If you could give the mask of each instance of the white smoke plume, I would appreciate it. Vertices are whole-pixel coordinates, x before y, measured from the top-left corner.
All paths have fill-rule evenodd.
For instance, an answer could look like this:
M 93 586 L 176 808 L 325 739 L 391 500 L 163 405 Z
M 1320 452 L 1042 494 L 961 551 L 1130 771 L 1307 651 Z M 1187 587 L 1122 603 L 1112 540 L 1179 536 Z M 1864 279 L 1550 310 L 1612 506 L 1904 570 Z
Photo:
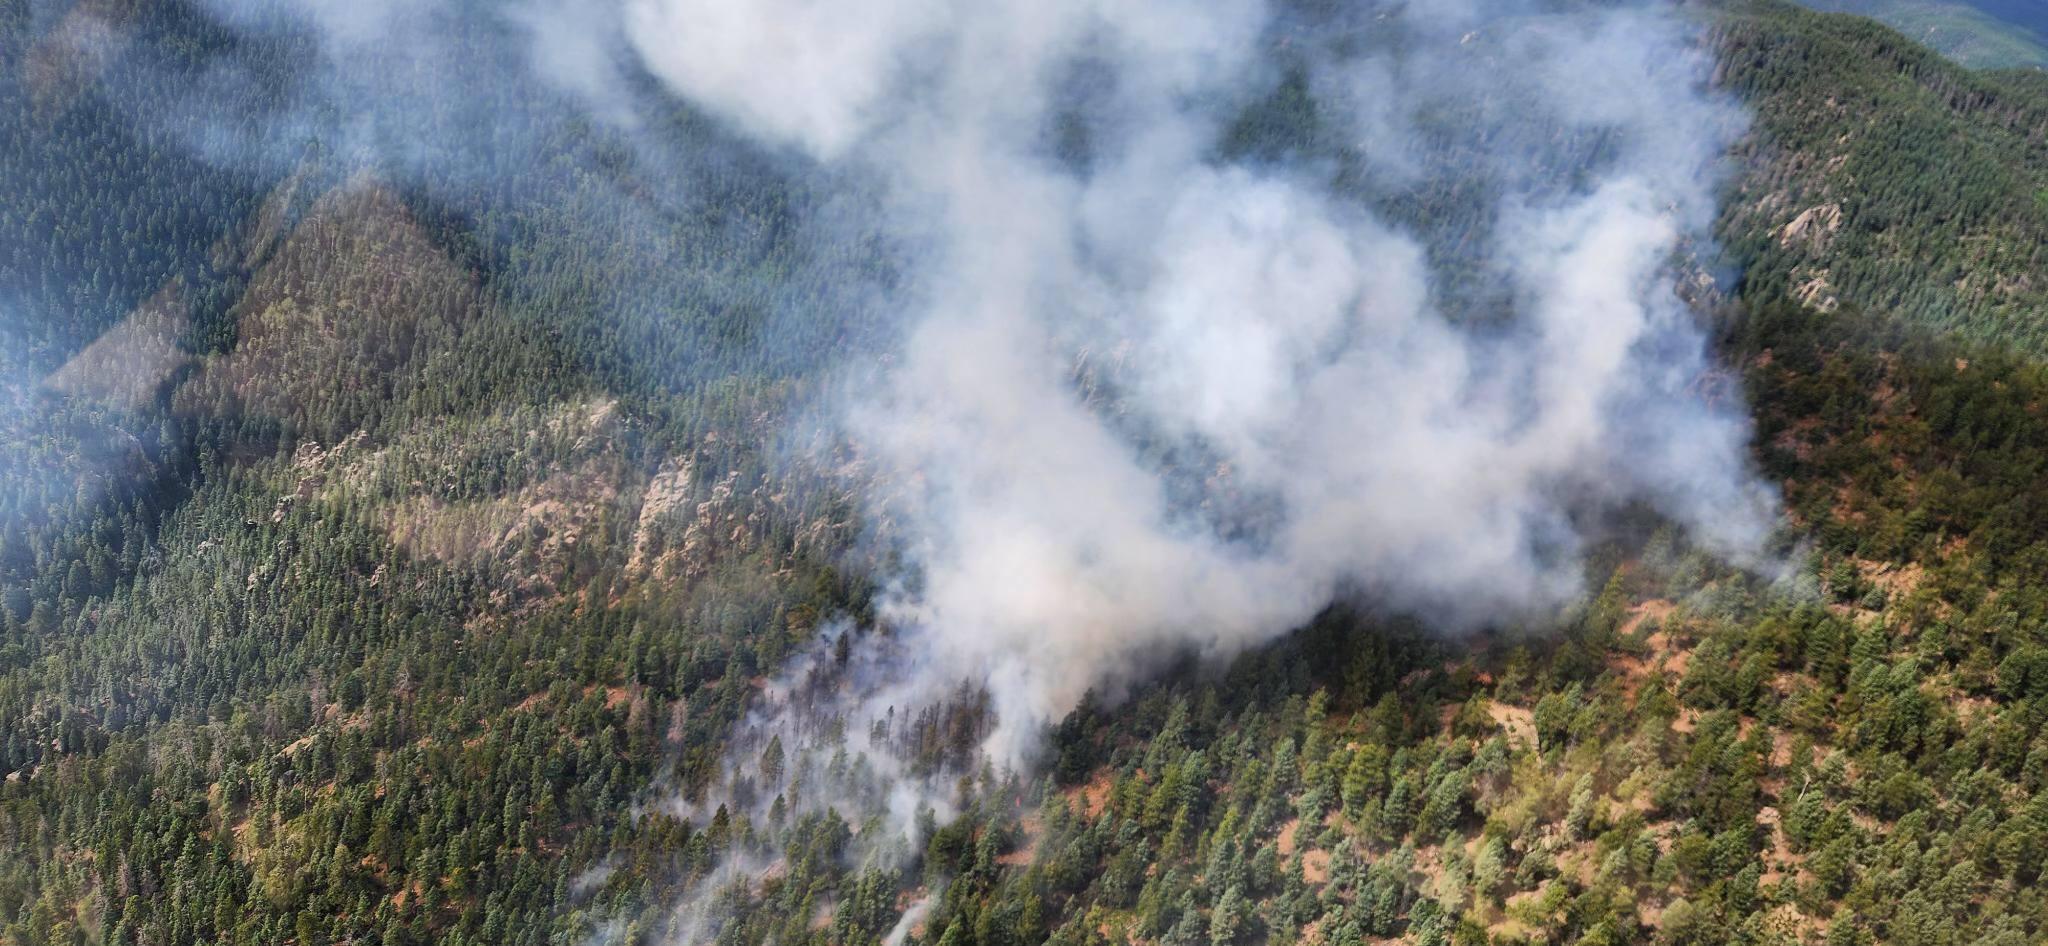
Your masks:
M 743 838 L 757 821 L 846 812 L 861 820 L 862 856 L 900 859 L 905 837 L 961 799 L 947 773 L 919 767 L 908 750 L 957 718 L 928 707 L 987 701 L 995 728 L 966 733 L 996 765 L 1026 765 L 1043 725 L 1166 652 L 1226 655 L 1278 638 L 1336 599 L 1359 600 L 1451 628 L 1539 619 L 1582 591 L 1581 552 L 1602 512 L 1647 504 L 1736 562 L 1759 559 L 1776 498 L 1750 471 L 1741 408 L 1703 398 L 1704 336 L 1677 290 L 1712 223 L 1719 157 L 1743 127 L 1740 112 L 1706 87 L 1711 69 L 1683 10 L 1668 0 L 1362 0 L 1336 12 L 1310 0 L 622 0 L 616 5 L 527 0 L 508 4 L 207 0 L 247 31 L 315 27 L 322 41 L 312 90 L 278 113 L 237 113 L 245 78 L 227 67 L 203 77 L 192 110 L 162 117 L 213 160 L 296 165 L 309 135 L 372 154 L 396 177 L 488 189 L 555 172 L 576 183 L 590 176 L 526 157 L 579 131 L 544 109 L 508 119 L 496 82 L 526 70 L 614 125 L 637 126 L 650 114 L 638 68 L 783 163 L 879 193 L 879 227 L 908 252 L 903 279 L 881 299 L 903 317 L 887 363 L 849 376 L 834 428 L 857 448 L 876 536 L 905 566 L 882 609 L 886 630 L 844 637 L 851 652 L 789 670 L 735 735 L 723 782 L 685 808 L 705 821 L 724 805 L 737 854 L 684 905 L 684 930 L 709 930 L 725 891 L 773 868 L 773 846 Z M 635 218 L 701 206 L 686 172 L 761 155 L 674 155 L 633 136 L 638 175 L 601 206 Z M 445 46 L 435 25 L 481 16 L 518 49 L 478 63 Z M 1255 108 L 1261 120 L 1310 126 L 1312 145 L 1240 117 L 1298 80 L 1316 103 L 1307 115 Z
M 906 567 L 862 658 L 802 702 L 778 685 L 736 737 L 726 780 L 704 805 L 807 795 L 809 811 L 882 812 L 883 840 L 901 838 L 922 806 L 958 801 L 932 773 L 908 773 L 886 734 L 898 714 L 974 687 L 994 710 L 982 757 L 1001 765 L 1027 765 L 1040 732 L 1094 688 L 1120 682 L 1164 652 L 1226 656 L 1296 629 L 1335 599 L 1353 598 L 1453 629 L 1543 618 L 1584 590 L 1580 553 L 1602 511 L 1647 504 L 1732 561 L 1760 563 L 1777 498 L 1751 471 L 1740 405 L 1709 402 L 1704 336 L 1678 289 L 1712 222 L 1719 156 L 1742 127 L 1740 112 L 1710 91 L 1694 25 L 1665 3 L 1364 5 L 1347 24 L 1249 0 L 823 3 L 633 0 L 627 20 L 633 46 L 678 93 L 766 144 L 880 180 L 892 232 L 915 253 L 900 344 L 881 369 L 853 373 L 837 421 L 865 460 L 872 521 Z M 1321 104 L 1316 119 L 1349 159 L 1225 147 L 1250 91 L 1278 88 L 1291 58 Z M 814 774 L 761 782 L 757 756 L 770 738 L 786 744 Z M 688 898 L 684 930 L 709 931 L 725 876 Z M 821 719 L 841 730 L 807 739 Z
M 1297 14 L 1247 0 L 860 4 L 635 0 L 628 16 L 634 46 L 678 93 L 765 141 L 875 174 L 889 191 L 893 227 L 922 252 L 902 303 L 912 314 L 895 361 L 854 385 L 843 424 L 887 487 L 872 504 L 911 566 L 885 613 L 935 694 L 965 678 L 988 686 L 1000 724 L 987 745 L 998 760 L 1023 760 L 1042 725 L 1161 649 L 1225 654 L 1275 638 L 1347 594 L 1455 628 L 1540 614 L 1578 593 L 1587 514 L 1647 502 L 1732 559 L 1754 559 L 1773 520 L 1774 495 L 1749 472 L 1742 414 L 1704 402 L 1693 387 L 1707 371 L 1701 333 L 1676 290 L 1682 257 L 1702 240 L 1713 213 L 1716 163 L 1741 119 L 1706 87 L 1707 65 L 1683 16 L 1663 4 L 1458 3 L 1384 7 L 1358 27 L 1365 49 L 1332 54 Z M 1352 133 L 1369 194 L 1463 175 L 1489 190 L 1472 233 L 1497 312 L 1453 311 L 1457 274 L 1439 270 L 1424 236 L 1372 212 L 1372 199 L 1340 199 L 1316 162 L 1227 159 L 1217 146 L 1246 90 L 1273 84 L 1272 53 L 1296 42 L 1339 134 Z M 1086 159 L 1057 154 L 1047 131 L 1065 119 L 1087 123 Z M 1096 77 L 1077 120 L 1061 79 L 1089 67 Z

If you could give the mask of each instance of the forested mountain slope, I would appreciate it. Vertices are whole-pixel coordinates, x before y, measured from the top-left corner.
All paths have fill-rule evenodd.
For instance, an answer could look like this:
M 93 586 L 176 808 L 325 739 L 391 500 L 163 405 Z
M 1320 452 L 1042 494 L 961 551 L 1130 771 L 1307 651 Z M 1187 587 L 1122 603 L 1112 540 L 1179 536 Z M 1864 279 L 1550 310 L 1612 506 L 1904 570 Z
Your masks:
M 0 470 L 0 612 L 0 938 L 10 943 L 395 940 L 580 936 L 568 879 L 607 857 L 637 798 L 660 776 L 705 764 L 754 676 L 773 668 L 818 618 L 858 605 L 827 566 L 846 526 L 830 496 L 767 485 L 775 413 L 787 399 L 779 372 L 692 330 L 743 332 L 744 310 L 708 318 L 692 307 L 746 299 L 746 260 L 706 259 L 698 272 L 672 266 L 692 255 L 644 241 L 690 239 L 690 230 L 596 228 L 608 181 L 501 210 L 470 204 L 460 225 L 426 195 L 401 194 L 374 171 L 310 156 L 267 177 L 217 171 L 123 114 L 153 108 L 143 51 L 190 57 L 193 70 L 232 36 L 172 3 L 116 8 L 139 47 L 107 64 L 65 59 L 66 20 L 37 24 L 11 3 L 4 38 L 4 305 L 8 338 Z M 586 296 L 626 292 L 680 307 L 621 320 Z M 721 201 L 726 227 L 781 196 Z M 643 271 L 674 281 L 656 293 L 607 273 Z M 686 286 L 708 277 L 717 296 Z
M 1725 210 L 1724 233 L 1750 285 L 1825 309 L 1845 301 L 1974 338 L 1994 338 L 2038 352 L 2043 334 L 2043 234 L 2048 215 L 2048 86 L 2034 73 L 1971 73 L 1869 20 L 1804 12 L 1785 3 L 1736 4 L 1721 20 L 1722 80 L 1755 106 L 1757 128 L 1743 157 L 1745 171 Z
M 706 159 L 709 194 L 671 200 L 623 159 L 497 191 L 430 186 L 314 148 L 256 172 L 220 170 L 132 119 L 159 106 L 138 56 L 197 71 L 232 35 L 180 3 L 92 4 L 131 44 L 115 55 L 39 4 L 0 2 L 0 421 L 0 944 L 669 942 L 675 900 L 740 850 L 782 861 L 736 885 L 719 942 L 879 943 L 922 895 L 936 900 L 904 936 L 943 944 L 1533 942 L 2021 944 L 2048 936 L 2040 869 L 2048 860 L 2048 540 L 2042 253 L 2048 89 L 2025 76 L 1966 73 L 1880 26 L 1761 1 L 1712 11 L 1723 82 L 1756 108 L 1756 128 L 1736 158 L 1722 230 L 1743 277 L 1713 316 L 1723 357 L 1756 406 L 1759 454 L 1811 545 L 1807 598 L 1716 564 L 1654 521 L 1631 522 L 1593 561 L 1589 595 L 1559 633 L 1453 639 L 1336 610 L 1276 648 L 1167 674 L 1120 702 L 1092 701 L 1055 730 L 1043 773 L 965 778 L 960 819 L 930 832 L 908 867 L 859 863 L 837 819 L 685 818 L 660 800 L 714 779 L 724 736 L 752 694 L 833 617 L 869 608 L 848 500 L 776 443 L 824 352 L 863 343 L 858 311 L 785 325 L 777 298 L 826 296 L 789 273 L 887 280 L 875 248 L 807 246 L 784 223 L 811 195 L 771 165 Z M 1251 110 L 1236 148 L 1335 152 L 1304 86 Z M 981 708 L 969 694 L 909 740 L 925 761 L 960 752 Z M 597 128 L 547 138 L 567 168 L 614 144 Z M 719 131 L 684 112 L 671 131 L 715 144 Z M 506 88 L 507 107 L 550 108 L 533 89 Z

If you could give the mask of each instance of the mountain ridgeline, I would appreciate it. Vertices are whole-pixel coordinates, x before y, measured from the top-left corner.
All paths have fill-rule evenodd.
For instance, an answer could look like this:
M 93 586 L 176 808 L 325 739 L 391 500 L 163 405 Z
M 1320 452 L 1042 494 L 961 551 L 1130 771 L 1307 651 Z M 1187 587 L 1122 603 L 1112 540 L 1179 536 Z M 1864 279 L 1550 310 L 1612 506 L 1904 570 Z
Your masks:
M 1978 69 L 2048 69 L 2048 11 L 2029 0 L 1812 0 L 1804 5 L 1825 11 L 1851 13 L 1874 18 L 1961 64 Z
M 1287 639 L 1222 662 L 1169 653 L 1159 673 L 1081 702 L 1020 772 L 978 763 L 991 707 L 971 686 L 880 733 L 905 769 L 948 781 L 950 812 L 916 811 L 914 836 L 885 853 L 847 820 L 753 786 L 845 790 L 847 811 L 887 811 L 886 785 L 855 762 L 749 743 L 749 708 L 779 693 L 811 732 L 851 740 L 823 708 L 861 667 L 850 648 L 872 630 L 890 553 L 855 497 L 864 457 L 800 431 L 848 356 L 885 348 L 902 247 L 860 225 L 876 202 L 629 76 L 654 118 L 627 129 L 504 61 L 490 18 L 450 23 L 443 50 L 467 50 L 458 107 L 414 100 L 359 120 L 299 75 L 318 38 L 183 0 L 0 1 L 0 945 L 107 944 L 1100 944 L 1610 943 L 2018 946 L 2048 937 L 2048 416 L 2048 79 L 1962 67 L 1871 21 L 1763 0 L 1692 4 L 1721 90 L 1748 106 L 1751 123 L 1728 160 L 1716 233 L 1729 278 L 1692 294 L 1724 371 L 1712 396 L 1748 398 L 1756 463 L 1783 493 L 1785 581 L 1728 566 L 1657 514 L 1627 510 L 1585 555 L 1586 594 L 1556 620 L 1445 637 L 1423 616 L 1333 606 Z M 1381 190 L 1290 45 L 1343 18 L 1333 4 L 1300 2 L 1272 51 L 1278 80 L 1246 101 L 1216 154 L 1326 169 L 1333 189 L 1418 233 L 1464 318 L 1503 303 L 1470 234 L 1487 226 L 1485 195 L 1450 177 Z M 1090 161 L 1086 127 L 1051 134 L 1060 161 Z M 674 908 L 709 889 L 722 909 L 708 926 Z M 1588 133 L 1548 141 L 1560 161 L 1604 146 Z M 842 220 L 829 242 L 803 226 Z

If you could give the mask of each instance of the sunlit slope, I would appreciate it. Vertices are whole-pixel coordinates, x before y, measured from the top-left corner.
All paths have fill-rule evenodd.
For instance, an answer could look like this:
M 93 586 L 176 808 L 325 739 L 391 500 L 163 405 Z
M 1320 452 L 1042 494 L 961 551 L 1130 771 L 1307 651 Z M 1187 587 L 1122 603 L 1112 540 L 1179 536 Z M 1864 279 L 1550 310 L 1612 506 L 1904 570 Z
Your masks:
M 2048 80 L 2025 73 L 1972 73 L 1868 19 L 1811 13 L 1775 0 L 1731 3 L 1716 25 L 1723 83 L 1755 109 L 1755 129 L 1738 156 L 1741 171 L 1725 202 L 1723 236 L 1752 291 L 1789 295 L 1824 309 L 1846 302 L 1919 325 L 2039 351 L 2048 343 L 2048 200 Z

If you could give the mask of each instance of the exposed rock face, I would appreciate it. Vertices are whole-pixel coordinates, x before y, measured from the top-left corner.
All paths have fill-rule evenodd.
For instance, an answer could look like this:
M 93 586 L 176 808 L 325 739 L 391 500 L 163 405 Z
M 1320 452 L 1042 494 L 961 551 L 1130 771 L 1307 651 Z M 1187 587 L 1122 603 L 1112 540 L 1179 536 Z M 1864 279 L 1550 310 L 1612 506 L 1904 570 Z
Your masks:
M 1830 203 L 1809 208 L 1802 212 L 1782 229 L 1780 235 L 1781 245 L 1789 247 L 1799 243 L 1804 243 L 1817 253 L 1825 251 L 1831 236 L 1839 230 L 1842 222 L 1842 212 L 1839 203 Z

